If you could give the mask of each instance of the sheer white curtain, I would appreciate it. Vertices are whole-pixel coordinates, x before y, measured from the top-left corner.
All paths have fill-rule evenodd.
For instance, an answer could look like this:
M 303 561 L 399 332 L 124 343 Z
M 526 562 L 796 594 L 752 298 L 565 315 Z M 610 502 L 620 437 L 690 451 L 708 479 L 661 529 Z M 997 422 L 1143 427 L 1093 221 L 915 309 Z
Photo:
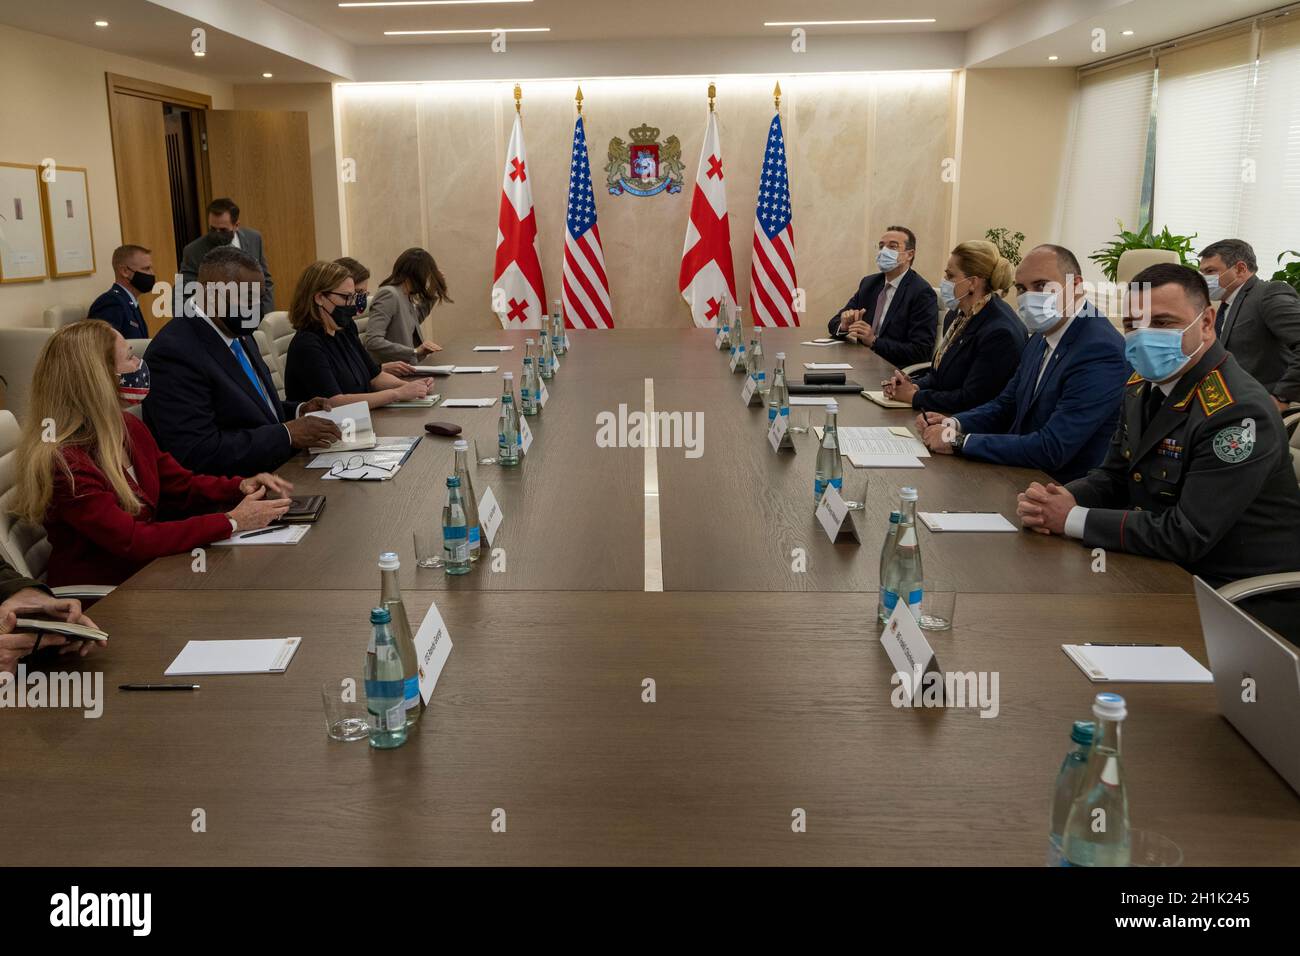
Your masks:
M 1088 279 L 1102 281 L 1101 271 L 1086 258 L 1106 244 L 1118 230 L 1117 219 L 1130 229 L 1137 228 L 1154 82 L 1154 63 L 1144 62 L 1084 76 L 1080 81 L 1070 161 L 1068 167 L 1062 213 L 1061 243 L 1076 254 Z

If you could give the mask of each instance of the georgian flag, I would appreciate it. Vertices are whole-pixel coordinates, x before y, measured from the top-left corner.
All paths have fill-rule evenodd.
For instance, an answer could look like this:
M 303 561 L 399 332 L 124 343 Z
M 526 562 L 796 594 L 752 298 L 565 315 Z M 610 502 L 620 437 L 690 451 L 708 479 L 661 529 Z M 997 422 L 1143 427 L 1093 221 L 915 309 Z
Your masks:
M 734 270 L 731 249 L 724 176 L 716 115 L 711 109 L 699 161 L 679 275 L 679 290 L 690 308 L 695 324 L 700 327 L 715 327 L 724 294 L 733 306 L 736 302 Z
M 537 247 L 537 226 L 522 131 L 521 118 L 517 113 L 506 155 L 499 217 L 492 298 L 493 311 L 497 313 L 503 329 L 539 328 L 545 309 L 546 295 Z

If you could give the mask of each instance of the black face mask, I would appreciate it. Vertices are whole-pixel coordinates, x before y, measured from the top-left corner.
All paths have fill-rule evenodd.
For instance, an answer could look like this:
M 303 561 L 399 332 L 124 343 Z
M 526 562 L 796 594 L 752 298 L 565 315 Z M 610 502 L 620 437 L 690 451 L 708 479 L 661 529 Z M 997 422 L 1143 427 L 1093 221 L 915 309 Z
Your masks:
M 335 323 L 340 325 L 352 321 L 358 313 L 358 307 L 355 305 L 336 305 L 331 315 L 331 317 Z
M 142 294 L 149 294 L 153 289 L 156 283 L 156 276 L 152 274 L 148 274 L 138 271 L 134 271 L 129 281 L 132 287 Z
M 220 245 L 228 245 L 233 241 L 235 233 L 234 230 L 228 230 L 212 228 L 209 232 L 209 236 Z
M 355 314 L 361 314 L 365 312 L 368 302 L 368 293 L 364 292 L 356 292 Z

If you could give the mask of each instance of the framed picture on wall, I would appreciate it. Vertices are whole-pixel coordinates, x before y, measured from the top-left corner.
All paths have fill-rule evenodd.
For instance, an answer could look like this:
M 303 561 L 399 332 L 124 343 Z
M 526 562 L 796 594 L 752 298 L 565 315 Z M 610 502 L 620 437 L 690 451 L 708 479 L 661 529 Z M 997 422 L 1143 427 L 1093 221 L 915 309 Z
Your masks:
M 48 276 L 47 255 L 41 200 L 39 168 L 35 165 L 0 162 L 0 283 L 8 283 L 43 280 Z
M 95 261 L 88 191 L 87 170 L 81 167 L 51 167 L 48 177 L 40 177 L 46 219 L 47 247 L 51 276 L 56 278 L 89 275 L 95 273 Z

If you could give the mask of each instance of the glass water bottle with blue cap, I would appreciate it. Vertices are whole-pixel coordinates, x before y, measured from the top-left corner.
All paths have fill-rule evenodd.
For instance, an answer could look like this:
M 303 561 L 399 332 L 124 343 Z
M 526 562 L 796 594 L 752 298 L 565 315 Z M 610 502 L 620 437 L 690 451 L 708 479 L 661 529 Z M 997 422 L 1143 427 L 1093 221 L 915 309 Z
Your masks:
M 1062 762 L 1055 784 L 1050 823 L 1048 866 L 1062 866 L 1064 833 L 1068 817 L 1085 772 L 1095 730 L 1095 724 L 1091 721 L 1074 721 L 1070 737 L 1073 745 Z
M 1125 867 L 1130 864 L 1131 846 L 1127 797 L 1121 757 L 1121 727 L 1127 713 L 1124 698 L 1114 693 L 1100 693 L 1095 698 L 1093 710 L 1097 723 L 1091 748 L 1079 790 L 1073 802 L 1065 827 L 1063 865 Z

